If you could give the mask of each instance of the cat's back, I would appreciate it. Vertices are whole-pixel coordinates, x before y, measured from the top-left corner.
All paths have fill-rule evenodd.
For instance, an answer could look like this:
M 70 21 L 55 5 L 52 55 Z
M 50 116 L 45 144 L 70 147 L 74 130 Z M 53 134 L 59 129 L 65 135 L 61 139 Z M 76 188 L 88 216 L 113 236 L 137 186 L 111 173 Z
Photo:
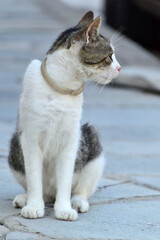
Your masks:
M 24 75 L 23 84 L 23 89 L 21 97 L 20 106 L 25 104 L 26 108 L 27 106 L 30 108 L 34 107 L 34 105 L 38 106 L 46 98 L 47 94 L 51 91 L 50 89 L 44 80 L 41 73 L 41 61 L 37 59 L 33 60 L 32 60 L 30 64 L 28 66 Z

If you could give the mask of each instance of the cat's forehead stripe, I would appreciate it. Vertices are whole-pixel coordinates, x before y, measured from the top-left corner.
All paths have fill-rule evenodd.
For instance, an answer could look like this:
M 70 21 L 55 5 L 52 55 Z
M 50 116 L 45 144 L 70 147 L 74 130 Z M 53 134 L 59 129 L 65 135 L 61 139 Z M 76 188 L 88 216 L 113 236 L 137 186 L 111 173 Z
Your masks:
M 73 33 L 78 31 L 80 29 L 77 27 L 74 27 L 70 28 L 61 33 L 57 39 L 53 44 L 47 53 L 48 54 L 50 54 L 58 48 L 61 44 L 66 43 L 67 40 Z

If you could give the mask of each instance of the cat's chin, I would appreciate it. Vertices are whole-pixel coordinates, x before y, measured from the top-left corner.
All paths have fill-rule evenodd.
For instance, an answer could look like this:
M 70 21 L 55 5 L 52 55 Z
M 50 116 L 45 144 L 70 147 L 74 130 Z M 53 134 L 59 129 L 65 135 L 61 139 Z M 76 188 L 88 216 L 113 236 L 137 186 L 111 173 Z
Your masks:
M 111 76 L 109 76 L 103 80 L 105 81 L 101 83 L 103 84 L 108 84 L 114 79 L 117 77 L 118 77 L 119 73 L 117 75 L 117 73 Z

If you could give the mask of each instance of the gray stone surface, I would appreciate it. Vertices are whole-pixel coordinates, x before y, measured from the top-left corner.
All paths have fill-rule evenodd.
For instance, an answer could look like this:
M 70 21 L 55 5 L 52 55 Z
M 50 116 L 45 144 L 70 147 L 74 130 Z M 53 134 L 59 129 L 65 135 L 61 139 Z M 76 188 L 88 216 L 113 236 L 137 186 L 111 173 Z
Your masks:
M 155 216 L 160 213 L 159 206 L 159 201 L 152 200 L 152 204 L 147 201 L 124 202 L 119 202 L 107 204 L 103 204 L 91 206 L 89 213 L 79 215 L 79 220 L 75 222 L 65 222 L 59 221 L 54 219 L 52 215 L 46 217 L 46 219 L 40 219 L 36 220 L 36 224 L 32 224 L 34 220 L 29 221 L 25 219 L 20 219 L 21 223 L 25 225 L 32 231 L 43 232 L 46 236 L 59 238 L 74 239 L 117 239 L 121 239 L 126 240 L 130 239 L 135 240 L 159 240 L 159 229 L 160 219 Z M 18 216 L 13 219 L 19 220 Z
M 7 235 L 6 240 L 14 240 L 12 239 L 17 240 L 29 240 L 33 239 L 35 240 L 39 240 L 39 236 L 35 234 L 22 232 L 11 232 Z
M 159 60 L 135 43 L 125 37 L 119 41 L 121 51 L 117 52 L 118 58 L 123 68 L 120 78 L 107 87 L 96 86 L 90 83 L 86 84 L 84 95 L 84 108 L 82 122 L 88 121 L 96 126 L 100 133 L 106 159 L 106 164 L 103 177 L 94 195 L 90 200 L 90 211 L 85 214 L 80 214 L 77 222 L 68 222 L 56 220 L 53 213 L 53 206 L 47 204 L 45 218 L 34 220 L 23 219 L 20 215 L 20 209 L 13 209 L 12 202 L 14 196 L 24 191 L 14 179 L 8 167 L 7 158 L 10 138 L 15 129 L 20 94 L 22 87 L 22 80 L 25 69 L 28 63 L 35 58 L 43 59 L 47 50 L 60 32 L 77 22 L 86 9 L 80 8 L 72 8 L 60 1 L 42 0 L 23 0 L 1 1 L 2 6 L 0 10 L 1 19 L 0 30 L 1 37 L 0 42 L 0 158 L 0 239 L 11 240 L 21 240 L 74 239 L 139 240 L 160 240 L 160 234 L 160 152 L 160 99 L 159 95 L 150 94 L 141 90 L 122 88 L 116 87 L 117 81 L 131 85 L 156 87 L 152 80 L 156 80 L 159 69 Z M 102 25 L 102 33 L 110 38 L 114 31 L 107 26 Z M 151 71 L 146 77 L 145 68 L 155 69 L 155 79 Z
M 154 190 L 147 188 L 142 187 L 144 186 L 138 186 L 138 184 L 136 185 L 131 182 L 125 182 L 127 183 L 122 183 L 115 185 L 111 185 L 110 187 L 106 184 L 102 187 L 98 188 L 96 192 L 92 198 L 91 196 L 90 203 L 93 204 L 99 204 L 107 202 L 115 201 L 121 199 L 126 200 L 124 199 L 129 199 L 141 197 L 155 196 L 159 196 L 159 191 Z
M 9 231 L 9 229 L 8 229 L 2 225 L 0 225 L 0 237 L 2 237 L 6 235 L 7 235 L 7 234 Z

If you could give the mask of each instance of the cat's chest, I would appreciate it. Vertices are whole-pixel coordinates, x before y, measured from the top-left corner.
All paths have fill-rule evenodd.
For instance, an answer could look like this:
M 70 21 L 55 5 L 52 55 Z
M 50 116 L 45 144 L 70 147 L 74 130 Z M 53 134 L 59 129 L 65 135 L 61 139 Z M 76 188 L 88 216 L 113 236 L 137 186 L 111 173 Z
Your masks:
M 59 99 L 52 96 L 47 95 L 47 98 L 45 98 L 45 102 L 46 101 L 43 105 L 43 113 L 40 119 L 41 119 L 41 125 L 40 142 L 42 143 L 45 152 L 48 152 L 48 149 L 51 149 L 50 145 L 52 145 L 52 151 L 53 149 L 55 153 L 60 146 L 62 147 L 66 145 L 70 137 L 77 134 L 79 130 L 80 121 L 82 108 L 82 97 L 78 98 L 63 98 Z
M 50 122 L 60 122 L 58 121 L 64 122 L 68 120 L 77 120 L 81 117 L 82 107 L 82 96 L 75 97 L 67 96 L 63 96 L 59 98 L 56 97 L 49 94 L 48 93 L 44 101 L 43 108 L 43 114 L 44 118 Z

